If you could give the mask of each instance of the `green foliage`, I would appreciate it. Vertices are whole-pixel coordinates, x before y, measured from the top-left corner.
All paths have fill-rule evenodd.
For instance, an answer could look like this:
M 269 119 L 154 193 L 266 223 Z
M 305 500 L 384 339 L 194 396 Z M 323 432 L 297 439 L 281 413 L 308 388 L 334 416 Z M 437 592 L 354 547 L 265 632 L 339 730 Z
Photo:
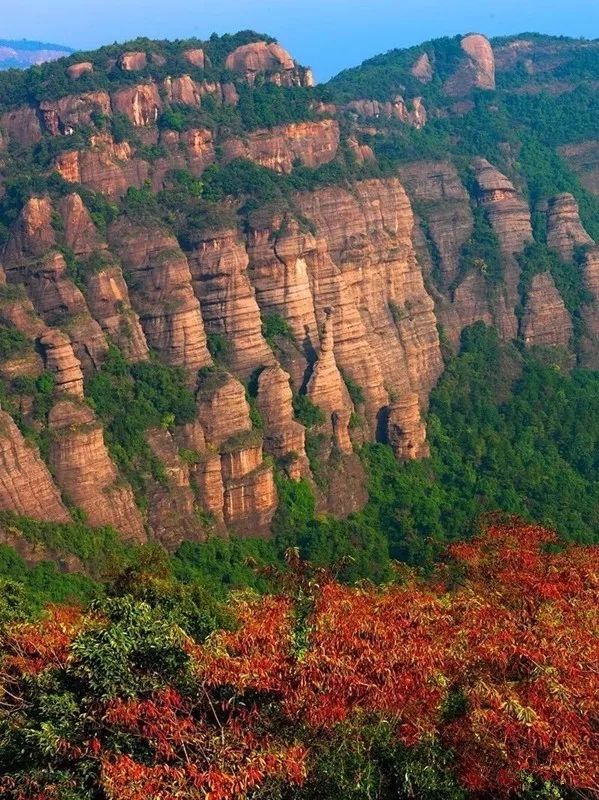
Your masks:
M 104 423 L 106 440 L 111 453 L 135 489 L 139 500 L 143 497 L 146 478 L 151 475 L 156 479 L 162 479 L 162 467 L 153 455 L 145 439 L 145 432 L 152 427 L 190 422 L 195 417 L 195 398 L 186 386 L 184 372 L 180 369 L 169 367 L 156 361 L 140 362 L 132 365 L 127 363 L 117 348 L 111 347 L 102 368 L 88 383 L 87 396 Z
M 365 397 L 363 389 L 345 372 L 341 371 L 343 380 L 348 390 L 351 399 L 355 407 L 361 406 L 365 401 Z
M 216 363 L 225 366 L 229 363 L 231 356 L 231 346 L 230 341 L 225 334 L 215 333 L 209 333 L 207 336 L 207 346 L 211 356 Z
M 284 318 L 277 314 L 269 314 L 264 317 L 262 321 L 262 333 L 264 337 L 271 346 L 276 345 L 276 341 L 278 337 L 292 341 L 296 340 L 289 324 Z
M 312 428 L 325 424 L 325 416 L 323 411 L 316 405 L 304 394 L 295 394 L 293 397 L 293 408 L 296 419 L 300 422 L 307 428 Z
M 497 284 L 503 279 L 503 268 L 498 239 L 492 228 L 482 207 L 478 206 L 474 210 L 474 228 L 470 239 L 464 246 L 461 257 L 460 274 L 456 281 L 460 280 L 463 276 L 471 272 L 478 272 L 483 274 L 491 284 Z
M 0 359 L 7 359 L 24 354 L 31 349 L 31 343 L 23 333 L 14 328 L 8 328 L 0 323 Z

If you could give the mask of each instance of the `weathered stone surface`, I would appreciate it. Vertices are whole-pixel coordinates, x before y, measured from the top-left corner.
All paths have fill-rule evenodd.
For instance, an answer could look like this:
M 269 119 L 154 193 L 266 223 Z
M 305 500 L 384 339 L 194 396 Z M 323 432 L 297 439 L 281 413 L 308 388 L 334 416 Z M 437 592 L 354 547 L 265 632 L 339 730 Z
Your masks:
M 54 136 L 63 135 L 72 135 L 78 127 L 92 125 L 94 116 L 98 114 L 110 117 L 112 109 L 109 94 L 104 91 L 98 91 L 66 96 L 54 101 L 45 100 L 39 103 L 39 111 L 45 132 Z
M 156 428 L 147 432 L 146 438 L 152 451 L 161 463 L 165 474 L 165 481 L 152 481 L 149 486 L 148 497 L 149 508 L 148 521 L 154 536 L 169 550 L 175 550 L 183 540 L 202 541 L 206 536 L 196 512 L 195 496 L 190 484 L 190 465 L 180 458 L 176 442 L 169 431 Z
M 18 143 L 22 146 L 29 146 L 34 144 L 40 140 L 42 136 L 42 132 L 40 122 L 36 108 L 30 107 L 23 107 L 7 112 L 0 116 L 0 127 L 6 135 L 8 141 Z
M 387 440 L 391 446 L 397 458 L 401 460 L 411 460 L 423 458 L 429 456 L 429 450 L 426 440 L 426 429 L 421 417 L 418 397 L 415 393 L 404 396 L 399 402 L 392 403 L 388 410 L 386 422 L 386 430 Z
M 97 229 L 94 224 L 91 217 L 80 196 L 76 192 L 63 197 L 58 206 L 58 210 L 62 219 L 65 243 L 77 257 L 87 257 L 99 250 L 106 248 L 106 244 L 102 240 Z
M 565 158 L 571 168 L 578 176 L 583 186 L 594 194 L 599 196 L 599 140 L 589 140 L 583 142 L 565 145 L 557 149 L 559 153 Z
M 202 426 L 207 444 L 217 447 L 231 437 L 251 430 L 251 423 L 243 385 L 234 377 L 226 373 L 216 373 L 208 376 L 200 386 L 197 407 L 197 417 Z
M 147 66 L 147 57 L 145 52 L 141 51 L 129 51 L 121 54 L 118 60 L 118 66 L 125 71 L 135 71 L 143 69 Z
M 242 74 L 250 85 L 254 84 L 259 74 L 264 74 L 267 80 L 277 85 L 284 86 L 312 86 L 314 83 L 311 71 L 300 67 L 293 59 L 290 54 L 277 44 L 260 41 L 241 46 L 229 54 L 226 60 L 226 69 Z
M 206 65 L 206 57 L 203 49 L 199 48 L 195 48 L 184 51 L 183 56 L 189 63 L 198 68 L 204 69 Z
M 167 77 L 163 83 L 164 92 L 169 103 L 174 104 L 180 104 L 192 106 L 200 106 L 201 102 L 201 93 L 200 89 L 196 83 L 189 75 L 183 75 L 175 78 Z
M 439 162 L 421 161 L 400 167 L 400 178 L 412 201 L 417 203 L 419 211 L 426 220 L 428 232 L 439 254 L 443 286 L 448 287 L 458 275 L 462 248 L 471 236 L 473 228 L 473 219 L 469 196 L 459 177 L 455 166 L 449 162 Z
M 306 393 L 309 399 L 325 413 L 327 420 L 327 425 L 332 432 L 337 446 L 342 453 L 352 453 L 352 446 L 349 434 L 349 419 L 354 408 L 347 388 L 336 363 L 334 349 L 333 321 L 330 314 L 326 317 L 323 327 L 319 355 L 306 388 Z
M 247 275 L 248 259 L 247 252 L 237 233 L 230 230 L 214 234 L 198 244 L 190 256 L 190 264 L 195 292 L 200 300 L 202 314 L 208 333 L 225 336 L 229 347 L 228 359 L 232 370 L 244 378 L 249 377 L 253 371 L 259 367 L 274 363 L 274 356 L 262 334 L 262 324 L 254 290 Z
M 121 89 L 112 94 L 112 100 L 113 110 L 117 113 L 125 114 L 136 127 L 143 127 L 155 124 L 162 108 L 162 104 L 157 87 L 154 83 L 147 83 Z
M 43 354 L 46 369 L 53 373 L 55 380 L 55 394 L 66 395 L 83 399 L 83 375 L 80 362 L 75 356 L 72 345 L 68 336 L 57 329 L 49 329 L 40 337 L 40 344 Z
M 384 102 L 371 99 L 363 99 L 351 101 L 341 108 L 367 120 L 381 117 L 387 119 L 398 120 L 419 129 L 427 123 L 428 115 L 421 97 L 412 98 L 409 106 L 401 95 L 396 95 L 392 100 Z
M 112 225 L 109 235 L 113 248 L 119 255 L 127 271 L 132 305 L 139 317 L 147 342 L 170 365 L 183 367 L 192 372 L 210 363 L 211 359 L 206 346 L 206 337 L 198 301 L 193 292 L 189 265 L 175 238 L 170 234 L 157 228 L 141 228 L 122 220 Z
M 582 365 L 595 370 L 599 369 L 599 246 L 590 247 L 585 256 L 583 271 L 584 285 L 590 296 L 590 302 L 584 305 L 582 309 L 582 316 L 584 324 L 580 345 Z
M 548 201 L 547 218 L 547 244 L 558 252 L 563 260 L 572 262 L 575 247 L 585 245 L 593 245 L 594 241 L 584 229 L 580 220 L 578 203 L 570 193 L 563 193 L 552 198 Z
M 102 427 L 89 407 L 71 400 L 60 400 L 52 409 L 49 416 L 49 429 L 51 433 L 49 460 L 57 482 L 66 497 L 85 512 L 87 520 L 92 526 L 111 525 L 126 538 L 138 542 L 145 541 L 146 536 L 140 512 L 136 505 L 131 488 L 120 480 L 115 466 L 110 458 L 104 442 Z
M 112 265 L 104 268 L 88 277 L 86 287 L 86 295 L 91 312 L 110 341 L 117 345 L 127 360 L 134 362 L 146 360 L 149 354 L 149 349 L 138 316 L 131 306 L 128 289 L 120 267 Z
M 195 490 L 198 501 L 204 510 L 213 516 L 216 523 L 222 532 L 224 528 L 224 489 L 221 466 L 221 457 L 219 453 L 208 454 L 200 461 L 191 467 L 191 484 Z
M 235 480 L 227 481 L 225 485 L 224 496 L 224 517 L 226 525 L 240 536 L 268 536 L 269 527 L 277 507 L 277 496 L 272 467 L 266 464 L 262 464 L 253 471 Z
M 487 38 L 479 34 L 472 34 L 462 38 L 461 47 L 465 55 L 464 61 L 456 72 L 444 85 L 445 92 L 451 96 L 460 97 L 466 95 L 474 88 L 490 90 L 495 89 L 495 60 L 493 50 Z
M 289 375 L 278 365 L 263 369 L 258 378 L 257 403 L 265 425 L 265 435 L 264 444 L 267 451 L 277 459 L 284 461 L 288 475 L 294 479 L 311 474 L 305 450 L 305 427 L 295 420 L 292 404 L 292 394 Z
M 90 62 L 79 62 L 68 67 L 66 71 L 68 76 L 72 79 L 77 79 L 83 75 L 87 73 L 93 72 L 93 64 Z
M 433 74 L 433 69 L 429 57 L 427 53 L 422 53 L 418 58 L 411 69 L 411 74 L 423 83 L 428 83 L 432 80 Z
M 101 133 L 91 137 L 90 149 L 79 151 L 66 151 L 57 156 L 55 164 L 56 169 L 67 182 L 78 183 L 112 198 L 121 198 L 130 186 L 140 188 L 149 177 L 149 167 L 145 161 L 133 157 L 131 147 L 127 142 L 115 143 L 109 133 Z
M 60 494 L 37 450 L 31 443 L 26 442 L 9 414 L 0 409 L 0 509 L 41 520 L 60 522 L 66 522 L 71 519 L 62 501 Z
M 338 150 L 340 135 L 338 122 L 334 120 L 324 120 L 316 122 L 295 123 L 266 130 L 255 131 L 243 138 L 229 139 L 222 144 L 223 157 L 225 162 L 238 158 L 246 158 L 278 172 L 290 173 L 298 160 L 306 166 L 314 168 L 333 160 Z
M 572 323 L 563 301 L 556 288 L 552 276 L 548 273 L 540 273 L 533 277 L 528 293 L 524 316 L 522 322 L 522 336 L 525 343 L 530 346 L 536 345 L 555 346 L 568 348 L 572 334 Z

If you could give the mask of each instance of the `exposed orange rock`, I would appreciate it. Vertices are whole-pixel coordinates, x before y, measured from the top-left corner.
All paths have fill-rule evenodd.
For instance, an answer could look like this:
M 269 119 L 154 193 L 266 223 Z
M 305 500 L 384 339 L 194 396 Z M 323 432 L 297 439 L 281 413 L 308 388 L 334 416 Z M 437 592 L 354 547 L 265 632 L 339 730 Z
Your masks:
M 305 450 L 305 427 L 295 420 L 292 404 L 292 395 L 289 376 L 278 364 L 264 369 L 260 374 L 258 380 L 257 403 L 265 425 L 265 449 L 276 458 L 284 460 L 288 475 L 294 479 L 311 474 Z
M 0 116 L 0 127 L 4 132 L 8 140 L 17 143 L 21 146 L 31 146 L 40 140 L 42 136 L 42 131 L 36 108 L 30 107 L 23 107 L 9 111 Z
M 149 523 L 155 537 L 170 550 L 174 550 L 184 540 L 204 540 L 205 534 L 196 513 L 196 503 L 190 480 L 190 465 L 181 459 L 174 439 L 170 432 L 162 429 L 151 429 L 145 436 L 154 454 L 162 464 L 165 474 L 165 482 L 152 481 L 148 491 L 149 508 Z
M 135 503 L 131 488 L 120 480 L 115 466 L 110 458 L 104 442 L 102 427 L 89 407 L 71 400 L 60 400 L 52 409 L 49 416 L 49 427 L 51 438 L 49 455 L 50 463 L 58 484 L 69 500 L 85 512 L 88 522 L 94 526 L 111 525 L 126 538 L 138 542 L 144 541 L 146 536 L 140 512 Z
M 583 274 L 585 287 L 590 296 L 590 301 L 582 307 L 582 316 L 584 323 L 583 333 L 580 344 L 583 365 L 595 370 L 599 369 L 599 247 L 593 246 L 586 253 L 584 263 Z
M 49 329 L 41 336 L 40 341 L 46 368 L 54 374 L 55 380 L 55 393 L 83 399 L 83 375 L 80 363 L 74 353 L 73 348 L 68 336 L 62 332 L 55 329 Z
M 427 53 L 422 53 L 411 68 L 411 74 L 423 83 L 428 83 L 432 80 L 433 74 L 433 69 L 429 57 Z
M 427 457 L 430 453 L 426 439 L 426 428 L 421 418 L 419 400 L 417 394 L 413 393 L 404 396 L 399 402 L 392 403 L 388 410 L 386 425 L 387 442 L 391 445 L 397 458 L 401 460 L 413 460 Z
M 190 265 L 196 293 L 200 300 L 203 318 L 208 332 L 225 336 L 230 347 L 229 362 L 233 371 L 246 378 L 257 368 L 274 363 L 274 356 L 262 334 L 262 322 L 254 291 L 247 274 L 248 260 L 247 252 L 237 233 L 229 230 L 214 234 L 208 239 L 199 243 L 190 256 Z
M 266 464 L 262 464 L 253 471 L 235 480 L 228 481 L 225 486 L 224 497 L 224 517 L 226 526 L 241 536 L 267 536 L 277 505 L 277 496 L 272 467 Z
M 0 409 L 0 509 L 42 520 L 60 522 L 66 522 L 70 520 L 69 514 L 62 501 L 59 492 L 37 450 L 31 443 L 26 442 L 9 414 Z
M 424 400 L 440 374 L 442 367 L 433 303 L 424 286 L 422 272 L 417 262 L 412 240 L 414 218 L 407 195 L 397 179 L 371 180 L 357 183 L 352 192 L 332 187 L 298 197 L 298 204 L 304 215 L 315 223 L 327 246 L 307 256 L 311 275 L 318 322 L 323 319 L 325 307 L 334 308 L 334 335 L 336 360 L 343 371 L 362 388 L 365 396 L 365 412 L 374 430 L 379 411 L 388 404 L 390 392 L 398 396 L 414 390 Z
M 216 373 L 207 377 L 200 386 L 197 405 L 197 417 L 205 434 L 206 442 L 214 447 L 218 447 L 230 437 L 250 431 L 252 427 L 249 414 L 249 408 L 246 400 L 244 386 L 234 377 L 226 373 Z
M 131 278 L 129 287 L 132 305 L 139 317 L 147 342 L 169 365 L 185 367 L 191 373 L 211 362 L 206 343 L 206 337 L 198 301 L 193 293 L 189 265 L 175 238 L 170 234 L 157 228 L 141 228 L 122 220 L 113 225 L 110 233 L 111 243 L 120 256 Z
M 260 41 L 241 46 L 228 55 L 225 65 L 227 69 L 233 72 L 241 73 L 249 84 L 253 85 L 258 74 L 264 74 L 270 82 L 283 86 L 312 86 L 314 82 L 311 71 L 300 67 L 293 59 L 290 54 L 277 44 Z
M 552 198 L 548 201 L 547 220 L 547 244 L 558 252 L 563 260 L 572 262 L 575 247 L 585 245 L 593 245 L 594 241 L 584 229 L 580 220 L 578 203 L 570 193 L 563 193 Z
M 334 159 L 338 151 L 340 135 L 338 122 L 334 120 L 324 120 L 317 122 L 295 123 L 266 130 L 255 131 L 245 137 L 226 140 L 222 145 L 225 162 L 242 157 L 279 172 L 290 173 L 293 168 L 294 162 L 298 160 L 303 164 L 312 168 L 320 166 Z
M 198 68 L 204 69 L 206 65 L 206 57 L 203 49 L 199 48 L 193 48 L 195 49 L 190 49 L 183 52 L 183 56 L 189 63 Z
M 197 463 L 191 466 L 191 482 L 196 492 L 200 504 L 204 510 L 213 516 L 221 531 L 224 524 L 224 488 L 221 467 L 221 456 L 217 453 L 208 453 Z
M 468 94 L 473 88 L 490 90 L 495 89 L 495 59 L 492 47 L 488 39 L 480 34 L 472 34 L 462 38 L 461 47 L 465 55 L 464 61 L 456 72 L 445 84 L 444 88 L 447 94 L 458 97 Z
M 327 422 L 334 435 L 336 444 L 342 453 L 352 453 L 352 446 L 349 434 L 349 422 L 353 407 L 351 399 L 335 360 L 332 315 L 327 315 L 323 328 L 319 357 L 306 388 L 306 394 L 312 402 L 324 411 L 327 416 Z
M 525 344 L 531 346 L 535 345 L 556 346 L 565 348 L 569 346 L 572 333 L 572 322 L 564 303 L 555 286 L 552 276 L 548 273 L 540 273 L 533 277 L 528 293 L 524 316 L 522 322 L 522 334 Z
M 140 159 L 134 158 L 129 144 L 125 142 L 116 145 L 109 133 L 100 133 L 91 137 L 91 148 L 83 151 L 67 151 L 56 157 L 56 169 L 66 181 L 80 183 L 85 186 L 113 198 L 122 197 L 130 186 L 141 187 L 148 178 L 149 174 L 148 164 Z
M 192 106 L 199 106 L 201 103 L 201 93 L 199 88 L 195 81 L 188 75 L 183 75 L 175 78 L 167 77 L 163 83 L 164 92 L 169 103 L 173 104 L 182 104 Z
M 10 237 L 2 253 L 2 259 L 6 272 L 10 276 L 11 271 L 22 266 L 30 259 L 45 255 L 56 243 L 56 238 L 52 224 L 52 205 L 49 197 L 31 197 L 21 211 L 17 220 L 12 227 Z
M 143 69 L 147 66 L 147 57 L 145 52 L 141 51 L 130 51 L 121 54 L 118 60 L 118 65 L 122 70 L 129 71 L 135 71 Z
M 131 306 L 128 289 L 120 267 L 112 265 L 90 275 L 87 280 L 86 295 L 91 312 L 111 341 L 117 345 L 127 360 L 134 362 L 146 360 L 149 354 L 148 346 L 138 316 Z
M 355 159 L 358 164 L 363 164 L 367 162 L 372 162 L 377 160 L 372 149 L 369 145 L 361 144 L 354 136 L 347 139 L 347 145 L 351 151 Z
M 72 193 L 61 199 L 58 209 L 62 219 L 64 232 L 64 239 L 67 246 L 72 249 L 76 256 L 88 256 L 96 251 L 106 247 L 102 240 L 89 212 L 85 206 L 80 196 L 76 193 Z
M 111 104 L 109 94 L 104 91 L 97 91 L 63 97 L 55 101 L 42 101 L 38 107 L 43 121 L 44 130 L 54 136 L 61 135 L 71 135 L 79 126 L 92 126 L 94 114 L 111 115 Z
M 90 62 L 79 62 L 68 67 L 66 71 L 68 76 L 72 79 L 76 79 L 80 78 L 84 74 L 93 72 L 93 64 Z
M 461 250 L 470 237 L 473 229 L 473 219 L 469 196 L 459 177 L 455 166 L 449 162 L 420 161 L 400 167 L 400 178 L 412 200 L 416 202 L 426 220 L 429 233 L 439 253 L 444 286 L 449 286 L 458 275 Z
M 401 95 L 396 95 L 392 101 L 382 102 L 377 100 L 365 99 L 351 101 L 343 108 L 356 114 L 366 119 L 382 117 L 388 119 L 395 119 L 411 125 L 418 129 L 423 128 L 427 121 L 427 112 L 421 97 L 411 99 L 411 109 Z
M 148 83 L 123 88 L 113 93 L 112 98 L 114 112 L 125 114 L 136 127 L 143 127 L 155 124 L 162 108 L 162 104 L 157 87 L 154 83 Z

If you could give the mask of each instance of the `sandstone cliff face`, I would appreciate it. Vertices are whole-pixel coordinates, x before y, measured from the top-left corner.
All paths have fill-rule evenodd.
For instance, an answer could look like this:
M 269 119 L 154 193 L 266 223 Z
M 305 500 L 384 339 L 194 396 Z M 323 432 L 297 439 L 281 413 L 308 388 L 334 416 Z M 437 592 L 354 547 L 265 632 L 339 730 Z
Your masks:
M 424 127 L 428 119 L 428 115 L 422 97 L 415 97 L 407 103 L 401 95 L 396 95 L 393 99 L 385 102 L 370 99 L 354 100 L 341 107 L 341 109 L 366 120 L 380 118 L 400 121 L 418 129 Z
M 485 159 L 475 159 L 472 165 L 478 187 L 479 199 L 498 238 L 504 264 L 503 289 L 495 305 L 494 316 L 498 328 L 503 338 L 508 339 L 516 338 L 517 332 L 517 324 L 514 311 L 519 301 L 518 287 L 520 271 L 515 256 L 523 250 L 527 243 L 533 241 L 530 212 L 527 202 L 517 191 L 510 181 Z
M 124 220 L 120 220 L 112 226 L 110 233 L 111 244 L 120 257 L 126 270 L 132 305 L 138 315 L 148 344 L 159 353 L 165 362 L 173 366 L 180 366 L 192 372 L 210 363 L 210 356 L 207 349 L 204 327 L 198 301 L 193 292 L 189 265 L 175 238 L 162 230 L 136 227 Z
M 261 371 L 258 380 L 257 403 L 265 424 L 265 448 L 275 458 L 284 462 L 288 476 L 294 479 L 309 475 L 310 471 L 305 449 L 305 428 L 295 420 L 292 404 L 292 394 L 289 375 L 277 364 Z
M 553 279 L 549 273 L 541 273 L 534 276 L 529 289 L 525 311 L 522 323 L 522 336 L 525 343 L 530 346 L 536 345 L 553 346 L 568 348 L 572 334 L 572 323 L 563 301 L 556 288 Z
M 116 468 L 110 458 L 104 442 L 102 429 L 91 408 L 67 399 L 56 402 L 49 415 L 49 429 L 51 433 L 49 460 L 57 482 L 66 497 L 85 512 L 88 522 L 94 526 L 111 525 L 126 538 L 136 542 L 145 541 L 146 536 L 140 512 L 135 503 L 131 488 L 119 480 Z
M 461 47 L 465 55 L 464 61 L 456 72 L 445 84 L 444 88 L 446 93 L 451 96 L 460 97 L 466 95 L 474 88 L 490 90 L 495 88 L 495 60 L 493 50 L 489 41 L 484 36 L 477 34 L 472 34 L 463 38 L 461 42 Z
M 311 401 L 325 412 L 327 416 L 327 426 L 332 431 L 336 445 L 342 453 L 352 453 L 352 446 L 349 433 L 349 423 L 353 405 L 347 388 L 335 361 L 334 349 L 333 326 L 331 316 L 327 315 L 323 327 L 319 357 L 313 369 L 312 374 L 306 388 L 306 394 Z
M 108 92 L 98 91 L 66 96 L 56 101 L 42 101 L 39 106 L 39 110 L 42 121 L 43 130 L 53 136 L 73 134 L 80 126 L 90 126 L 96 113 L 106 116 L 111 116 L 111 104 Z
M 157 86 L 153 83 L 147 83 L 121 89 L 112 94 L 112 105 L 115 112 L 126 115 L 135 127 L 145 127 L 156 123 L 162 108 L 162 103 Z
M 318 322 L 322 322 L 326 308 L 335 309 L 334 320 L 335 355 L 340 368 L 364 390 L 367 415 L 374 421 L 380 409 L 387 404 L 389 395 L 413 391 L 424 399 L 440 374 L 441 360 L 432 299 L 425 290 L 421 269 L 417 263 L 412 240 L 414 218 L 406 193 L 397 179 L 384 181 L 374 180 L 359 182 L 352 193 L 337 189 L 324 189 L 298 198 L 298 203 L 306 217 L 313 220 L 326 245 L 326 250 L 321 246 L 309 261 Z
M 316 122 L 295 123 L 270 130 L 262 130 L 251 133 L 243 139 L 228 139 L 222 145 L 224 162 L 239 158 L 246 158 L 277 172 L 290 173 L 296 160 L 309 167 L 314 168 L 329 162 L 335 158 L 339 145 L 340 138 L 339 123 L 333 119 Z
M 563 260 L 568 261 L 573 259 L 574 251 L 577 246 L 594 244 L 593 240 L 584 229 L 580 221 L 578 204 L 573 196 L 567 192 L 551 198 L 548 203 L 547 218 L 547 244 L 558 252 Z
M 582 313 L 584 324 L 584 330 L 580 344 L 582 365 L 592 369 L 599 369 L 599 249 L 596 245 L 587 250 L 585 257 L 583 271 L 584 285 L 590 296 L 590 302 L 583 306 Z
M 284 49 L 275 43 L 255 42 L 238 48 L 228 55 L 225 65 L 228 70 L 242 74 L 249 85 L 254 85 L 258 75 L 263 74 L 268 81 L 281 86 L 312 86 L 314 83 L 311 71 L 300 67 Z
M 386 422 L 386 437 L 397 458 L 404 461 L 428 457 L 430 453 L 426 439 L 426 429 L 421 417 L 418 396 L 414 393 L 405 396 L 399 401 L 391 404 L 388 410 Z
M 248 256 L 244 246 L 236 231 L 223 231 L 200 243 L 190 255 L 190 264 L 195 292 L 200 300 L 203 317 L 208 333 L 224 337 L 229 349 L 228 360 L 232 370 L 244 378 L 249 377 L 258 367 L 274 364 L 274 356 L 262 334 L 262 322 L 254 291 L 247 274 Z
M 429 83 L 433 77 L 433 68 L 427 53 L 422 53 L 411 68 L 411 74 L 422 82 L 425 83 Z
M 100 133 L 91 137 L 90 148 L 82 151 L 70 150 L 62 153 L 56 158 L 55 167 L 66 182 L 77 183 L 106 195 L 111 198 L 121 198 L 130 186 L 140 188 L 149 177 L 149 167 L 146 162 L 133 156 L 131 147 L 127 142 L 115 143 L 110 134 Z
M 53 375 L 55 380 L 55 394 L 65 395 L 81 399 L 83 398 L 83 374 L 79 360 L 75 356 L 72 345 L 68 336 L 62 332 L 55 329 L 49 329 L 41 337 L 39 341 L 42 350 L 45 366 Z
M 180 458 L 177 446 L 170 432 L 160 429 L 152 429 L 147 434 L 147 441 L 154 455 L 159 459 L 165 474 L 164 482 L 150 481 L 148 495 L 148 520 L 154 535 L 167 548 L 173 550 L 184 540 L 203 540 L 205 535 L 196 512 L 196 502 L 190 479 L 190 466 Z
M 443 285 L 448 288 L 458 275 L 462 248 L 471 236 L 473 228 L 473 219 L 469 195 L 460 180 L 455 166 L 448 162 L 418 162 L 403 166 L 400 170 L 400 178 L 412 201 L 426 220 L 429 234 L 439 253 Z
M 42 520 L 48 520 L 58 522 L 68 522 L 70 518 L 57 489 L 52 481 L 51 477 L 36 448 L 25 440 L 12 419 L 6 412 L 0 409 L 0 509 Z

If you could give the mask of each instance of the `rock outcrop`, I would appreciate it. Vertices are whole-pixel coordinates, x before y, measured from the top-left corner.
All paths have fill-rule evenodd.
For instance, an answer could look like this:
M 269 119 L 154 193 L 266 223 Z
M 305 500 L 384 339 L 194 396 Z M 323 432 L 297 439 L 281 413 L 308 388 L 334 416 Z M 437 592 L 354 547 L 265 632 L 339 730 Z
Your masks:
M 114 112 L 123 114 L 128 117 L 135 127 L 145 127 L 156 123 L 162 108 L 162 103 L 157 86 L 153 83 L 146 83 L 120 89 L 112 95 L 112 104 Z
M 110 231 L 110 242 L 120 257 L 127 272 L 132 305 L 139 318 L 148 344 L 170 365 L 183 367 L 191 373 L 211 362 L 198 301 L 193 292 L 189 265 L 175 238 L 161 229 L 135 226 L 124 220 L 114 224 Z
M 104 441 L 102 428 L 90 407 L 66 398 L 56 403 L 50 412 L 48 425 L 51 436 L 49 459 L 55 478 L 63 493 L 70 501 L 84 511 L 88 522 L 94 526 L 111 525 L 127 539 L 137 542 L 145 541 L 146 536 L 140 512 L 136 505 L 131 488 L 120 480 L 115 466 L 110 458 Z
M 548 273 L 540 273 L 533 276 L 527 295 L 526 305 L 521 327 L 521 331 L 524 342 L 529 346 L 540 345 L 568 348 L 572 334 L 572 321 L 566 309 L 564 302 L 556 288 L 552 276 Z
M 83 399 L 83 374 L 79 360 L 75 356 L 72 345 L 68 336 L 57 329 L 48 329 L 40 338 L 40 346 L 42 350 L 45 366 L 54 376 L 56 394 Z
M 411 68 L 411 74 L 423 83 L 428 83 L 432 80 L 434 72 L 428 55 L 426 52 L 421 54 Z
M 267 81 L 280 86 L 313 86 L 314 82 L 311 71 L 299 66 L 287 51 L 277 44 L 261 41 L 240 46 L 228 55 L 225 64 L 226 68 L 232 72 L 242 74 L 249 85 L 254 85 L 258 75 L 264 75 Z
M 466 95 L 473 89 L 479 89 L 490 90 L 495 89 L 495 60 L 492 46 L 486 37 L 479 34 L 471 34 L 461 39 L 461 47 L 465 55 L 463 62 L 458 69 L 456 73 L 449 78 L 444 87 L 446 93 L 451 96 L 460 97 Z
M 296 160 L 309 167 L 315 168 L 329 162 L 335 158 L 339 146 L 340 136 L 338 121 L 333 120 L 321 120 L 323 121 L 296 123 L 268 130 L 255 131 L 243 138 L 226 140 L 222 145 L 223 155 L 225 162 L 238 158 L 248 159 L 277 172 L 290 173 Z
M 418 396 L 413 393 L 405 396 L 399 401 L 391 404 L 386 415 L 386 439 L 393 449 L 395 455 L 399 460 L 408 461 L 427 457 L 430 453 L 426 439 L 426 429 L 421 417 Z
M 323 325 L 319 356 L 306 388 L 307 397 L 326 414 L 327 427 L 332 431 L 336 445 L 342 453 L 352 453 L 352 447 L 349 431 L 349 422 L 353 407 L 350 395 L 335 360 L 333 330 L 332 311 L 327 316 Z
M 222 338 L 227 352 L 226 357 L 231 369 L 245 379 L 257 368 L 274 363 L 274 356 L 262 333 L 262 323 L 254 289 L 247 276 L 248 256 L 244 245 L 236 231 L 229 230 L 214 234 L 200 243 L 190 255 L 190 264 L 195 292 L 200 300 L 202 314 L 208 333 Z
M 584 229 L 580 220 L 578 203 L 570 193 L 564 193 L 551 198 L 548 202 L 547 217 L 547 245 L 556 250 L 564 261 L 572 261 L 575 247 L 594 244 L 593 240 Z
M 272 456 L 284 464 L 288 475 L 293 479 L 309 475 L 310 471 L 305 449 L 305 427 L 295 420 L 292 404 L 292 393 L 289 376 L 280 366 L 276 365 L 262 370 L 258 378 L 257 403 L 265 425 L 264 446 Z
M 36 519 L 58 522 L 68 522 L 70 517 L 63 503 L 59 492 L 37 450 L 31 443 L 26 442 L 21 433 L 8 413 L 0 409 L 0 509 Z

